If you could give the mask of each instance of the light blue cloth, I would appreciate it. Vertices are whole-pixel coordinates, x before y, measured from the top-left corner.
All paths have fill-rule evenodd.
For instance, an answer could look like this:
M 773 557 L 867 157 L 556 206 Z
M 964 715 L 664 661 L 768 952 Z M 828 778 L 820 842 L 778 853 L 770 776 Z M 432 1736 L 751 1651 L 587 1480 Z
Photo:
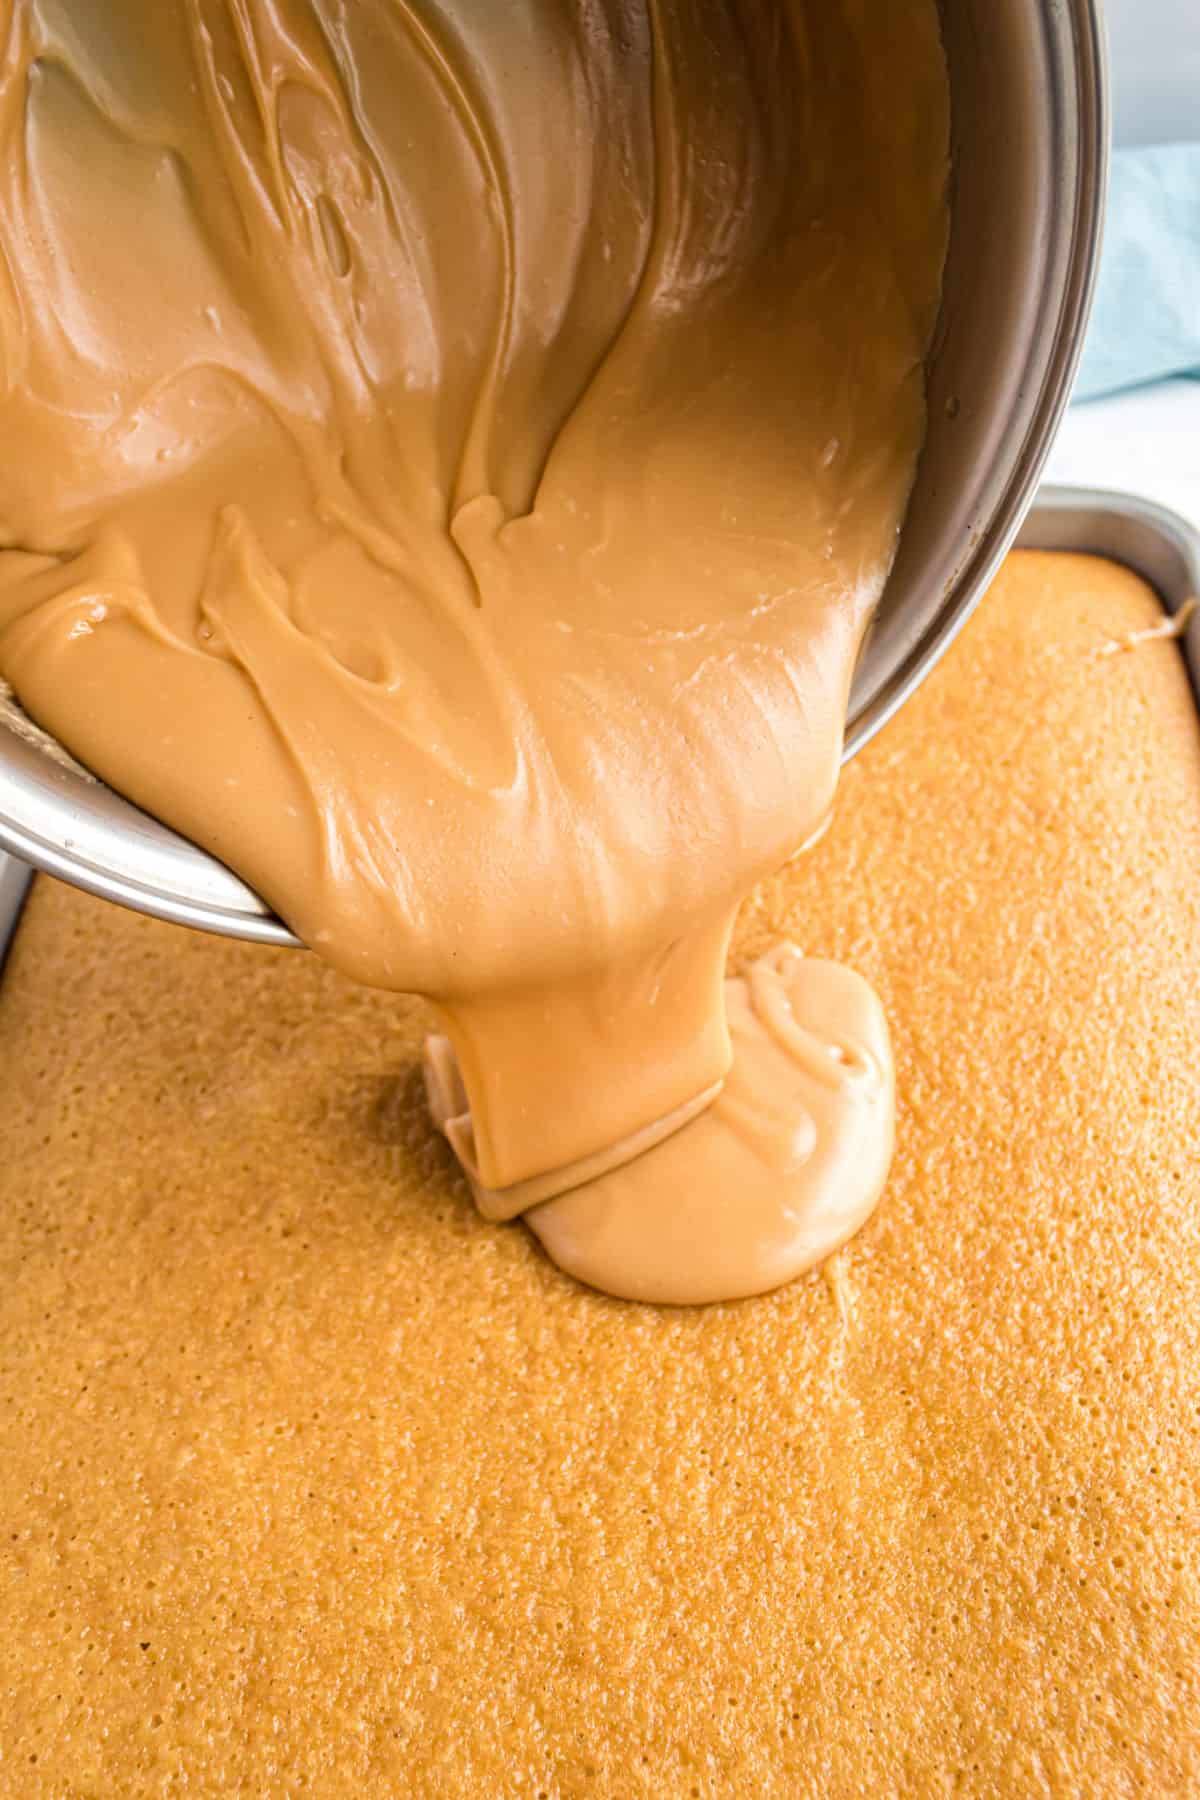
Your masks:
M 1200 143 L 1118 150 L 1113 157 L 1103 253 L 1093 314 L 1074 397 L 1078 401 L 1173 376 L 1200 376 Z

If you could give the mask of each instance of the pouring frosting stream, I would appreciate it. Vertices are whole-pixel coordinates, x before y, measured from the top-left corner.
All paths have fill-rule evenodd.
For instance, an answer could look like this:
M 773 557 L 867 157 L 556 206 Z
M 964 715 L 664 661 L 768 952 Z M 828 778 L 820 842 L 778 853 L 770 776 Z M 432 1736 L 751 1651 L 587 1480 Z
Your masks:
M 924 429 L 923 360 L 937 308 L 946 233 L 947 88 L 933 0 L 357 0 L 7 1 L 0 72 L 0 668 L 32 715 L 105 780 L 236 868 L 312 948 L 357 980 L 429 996 L 445 1036 L 430 1048 L 431 1099 L 489 1216 L 526 1215 L 557 1261 L 611 1291 L 664 1300 L 712 1299 L 772 1286 L 828 1252 L 871 1210 L 892 1142 L 890 1064 L 879 1006 L 857 978 L 785 953 L 725 991 L 725 950 L 739 900 L 818 830 L 833 801 L 851 673 L 893 556 Z

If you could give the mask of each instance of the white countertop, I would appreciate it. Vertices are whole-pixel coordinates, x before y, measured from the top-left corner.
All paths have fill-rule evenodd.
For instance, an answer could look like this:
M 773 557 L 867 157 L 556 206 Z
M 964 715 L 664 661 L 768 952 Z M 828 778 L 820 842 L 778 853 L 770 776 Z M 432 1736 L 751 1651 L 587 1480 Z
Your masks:
M 1068 412 L 1050 457 L 1044 479 L 1057 483 L 1127 492 L 1156 501 L 1176 511 L 1200 529 L 1200 380 L 1177 380 L 1076 406 Z

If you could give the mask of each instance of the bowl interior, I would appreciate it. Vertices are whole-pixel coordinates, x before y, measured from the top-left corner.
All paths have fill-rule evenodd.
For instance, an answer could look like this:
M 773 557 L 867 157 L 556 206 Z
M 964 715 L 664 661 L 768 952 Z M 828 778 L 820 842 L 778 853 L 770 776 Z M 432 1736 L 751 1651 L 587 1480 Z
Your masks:
M 941 0 L 953 106 L 951 236 L 941 316 L 930 360 L 930 425 L 896 565 L 852 687 L 846 753 L 850 756 L 886 721 L 944 649 L 977 601 L 1020 524 L 1069 393 L 1093 283 L 1104 189 L 1106 133 L 1103 51 L 1093 0 Z M 269 943 L 296 941 L 253 892 L 221 864 L 97 782 L 28 721 L 10 697 L 0 692 L 0 848 L 85 889 L 167 919 Z

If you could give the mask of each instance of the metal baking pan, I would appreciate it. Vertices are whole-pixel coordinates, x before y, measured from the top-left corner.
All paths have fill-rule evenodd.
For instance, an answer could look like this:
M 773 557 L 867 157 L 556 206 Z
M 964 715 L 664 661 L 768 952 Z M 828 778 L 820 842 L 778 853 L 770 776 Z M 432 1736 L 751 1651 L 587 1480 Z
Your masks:
M 1155 589 L 1167 614 L 1174 614 L 1189 598 L 1200 597 L 1200 532 L 1167 508 L 1126 494 L 1045 485 L 1016 540 L 1016 548 L 1082 552 L 1098 555 L 1129 567 Z M 1197 701 L 1200 708 L 1200 615 L 1196 613 L 1179 641 Z
M 5 959 L 25 898 L 32 880 L 32 869 L 0 850 L 0 972 L 2 972 Z
M 1130 496 L 1083 489 L 1044 487 L 1018 536 L 1016 547 L 1094 553 L 1130 567 L 1155 589 L 1168 613 L 1173 613 L 1189 598 L 1200 593 L 1200 534 L 1177 515 L 1153 503 Z M 28 868 L 0 850 L 0 968 L 32 877 Z M 1180 643 L 1200 708 L 1200 612 L 1196 614 Z

